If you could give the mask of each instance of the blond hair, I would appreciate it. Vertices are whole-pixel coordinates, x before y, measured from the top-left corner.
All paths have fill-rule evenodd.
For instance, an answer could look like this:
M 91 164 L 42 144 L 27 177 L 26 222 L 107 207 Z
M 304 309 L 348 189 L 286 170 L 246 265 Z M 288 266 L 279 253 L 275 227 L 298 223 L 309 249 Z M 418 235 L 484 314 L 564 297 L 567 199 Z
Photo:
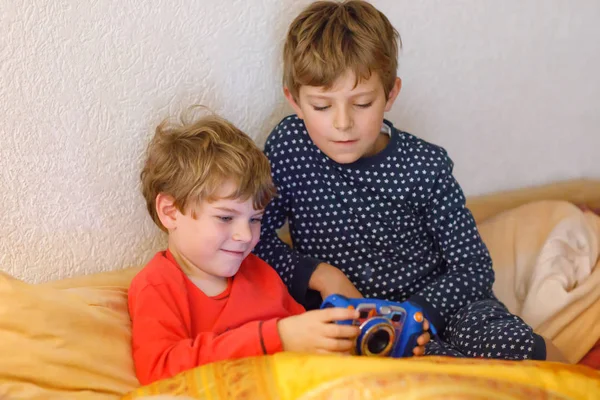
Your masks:
M 334 84 L 335 80 L 349 70 L 353 71 L 357 85 L 361 79 L 369 79 L 372 73 L 377 73 L 383 85 L 386 99 L 392 89 L 397 75 L 398 59 L 398 48 L 401 43 L 399 34 L 384 14 L 367 2 L 359 0 L 352 0 L 343 2 L 329 1 L 318 1 L 311 4 L 298 15 L 290 26 L 284 46 L 283 56 L 284 66 L 283 84 L 297 101 L 300 86 L 305 85 L 323 87 L 327 90 Z
M 167 120 L 163 121 L 156 129 L 154 137 L 148 145 L 145 164 L 140 175 L 143 195 L 146 201 L 148 211 L 154 221 L 162 230 L 167 231 L 158 218 L 156 207 L 156 197 L 160 192 L 174 197 L 174 203 L 178 210 L 184 213 L 189 209 L 195 219 L 194 207 L 204 200 L 209 201 L 217 200 L 216 193 L 226 181 L 233 182 L 237 189 L 225 198 L 247 200 L 252 198 L 254 209 L 263 210 L 276 193 L 272 180 L 268 160 L 252 139 L 228 121 L 215 115 L 211 114 L 187 123 L 183 115 L 179 123 L 172 123 Z

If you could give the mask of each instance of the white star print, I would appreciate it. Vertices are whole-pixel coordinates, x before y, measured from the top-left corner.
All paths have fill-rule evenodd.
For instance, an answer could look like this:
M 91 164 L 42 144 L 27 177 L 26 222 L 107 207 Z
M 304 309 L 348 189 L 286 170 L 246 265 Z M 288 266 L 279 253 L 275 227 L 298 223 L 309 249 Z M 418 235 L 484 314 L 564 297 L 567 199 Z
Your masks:
M 303 121 L 292 115 L 280 122 L 269 137 L 265 147 L 279 195 L 267 208 L 263 221 L 261 239 L 254 252 L 274 267 L 297 299 L 303 301 L 310 274 L 319 262 L 327 262 L 343 270 L 365 297 L 384 298 L 400 302 L 418 294 L 446 323 L 446 333 L 466 338 L 459 348 L 447 343 L 443 350 L 451 354 L 490 354 L 481 351 L 487 343 L 504 358 L 531 358 L 533 347 L 526 348 L 533 340 L 531 328 L 502 308 L 488 304 L 492 296 L 493 272 L 489 254 L 479 235 L 473 219 L 465 204 L 464 194 L 452 175 L 453 164 L 443 149 L 392 127 L 392 135 L 386 149 L 365 161 L 343 165 L 335 163 L 316 147 L 306 132 Z M 276 233 L 287 219 L 294 242 L 293 250 L 279 240 Z M 511 343 L 519 343 L 518 334 L 527 335 L 520 349 Z M 491 315 L 502 316 L 496 320 Z

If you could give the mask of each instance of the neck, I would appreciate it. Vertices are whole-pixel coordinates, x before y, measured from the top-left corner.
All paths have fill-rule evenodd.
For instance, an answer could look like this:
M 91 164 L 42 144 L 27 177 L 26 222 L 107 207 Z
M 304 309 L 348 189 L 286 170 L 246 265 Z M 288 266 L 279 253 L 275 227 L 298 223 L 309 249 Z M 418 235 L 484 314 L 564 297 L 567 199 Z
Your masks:
M 223 292 L 227 287 L 228 282 L 227 278 L 213 275 L 206 272 L 196 266 L 188 260 L 178 251 L 176 247 L 169 243 L 169 250 L 173 256 L 179 267 L 182 271 L 202 292 L 208 296 L 215 296 Z
M 387 145 L 389 142 L 390 138 L 388 134 L 384 132 L 383 132 L 381 133 L 380 133 L 376 141 L 373 146 L 372 150 L 366 154 L 364 155 L 367 157 L 373 156 L 379 153 L 383 150 L 384 150 Z

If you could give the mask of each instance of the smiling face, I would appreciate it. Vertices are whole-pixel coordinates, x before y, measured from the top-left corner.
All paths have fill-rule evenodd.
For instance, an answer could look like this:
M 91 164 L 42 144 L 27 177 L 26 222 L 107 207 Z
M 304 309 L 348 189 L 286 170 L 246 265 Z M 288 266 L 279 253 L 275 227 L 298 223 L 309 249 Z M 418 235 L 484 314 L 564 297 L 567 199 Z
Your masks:
M 379 75 L 374 73 L 367 79 L 362 79 L 356 84 L 355 74 L 349 71 L 334 82 L 331 88 L 308 86 L 299 87 L 298 99 L 294 99 L 288 89 L 283 89 L 286 97 L 300 118 L 303 119 L 309 135 L 317 147 L 331 159 L 341 164 L 351 163 L 363 157 L 372 156 L 382 150 L 388 144 L 389 136 L 381 133 L 381 129 L 385 112 L 390 110 L 400 90 L 401 82 L 398 77 L 387 99 Z
M 243 260 L 253 249 L 259 240 L 261 221 L 263 210 L 254 209 L 252 198 L 245 200 L 227 198 L 235 189 L 234 185 L 229 182 L 224 184 L 214 198 L 218 199 L 212 202 L 202 201 L 192 214 L 191 209 L 184 212 L 179 211 L 168 196 L 159 195 L 157 205 L 161 221 L 169 232 L 169 248 L 186 274 L 207 281 L 221 282 L 236 274 Z

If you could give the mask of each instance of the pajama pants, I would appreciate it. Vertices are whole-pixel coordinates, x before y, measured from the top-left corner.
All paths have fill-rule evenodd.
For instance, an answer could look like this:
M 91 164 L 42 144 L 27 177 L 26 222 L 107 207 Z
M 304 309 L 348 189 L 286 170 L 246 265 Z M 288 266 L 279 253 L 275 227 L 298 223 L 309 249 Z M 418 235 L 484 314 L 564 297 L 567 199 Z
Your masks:
M 546 360 L 546 346 L 542 337 L 534 333 L 531 327 L 518 317 L 510 313 L 502 303 L 495 299 L 486 299 L 469 304 L 456 312 L 447 322 L 445 330 L 439 335 L 441 340 L 432 339 L 426 347 L 425 355 L 443 355 L 461 357 L 494 358 L 513 360 L 523 360 L 527 359 Z

